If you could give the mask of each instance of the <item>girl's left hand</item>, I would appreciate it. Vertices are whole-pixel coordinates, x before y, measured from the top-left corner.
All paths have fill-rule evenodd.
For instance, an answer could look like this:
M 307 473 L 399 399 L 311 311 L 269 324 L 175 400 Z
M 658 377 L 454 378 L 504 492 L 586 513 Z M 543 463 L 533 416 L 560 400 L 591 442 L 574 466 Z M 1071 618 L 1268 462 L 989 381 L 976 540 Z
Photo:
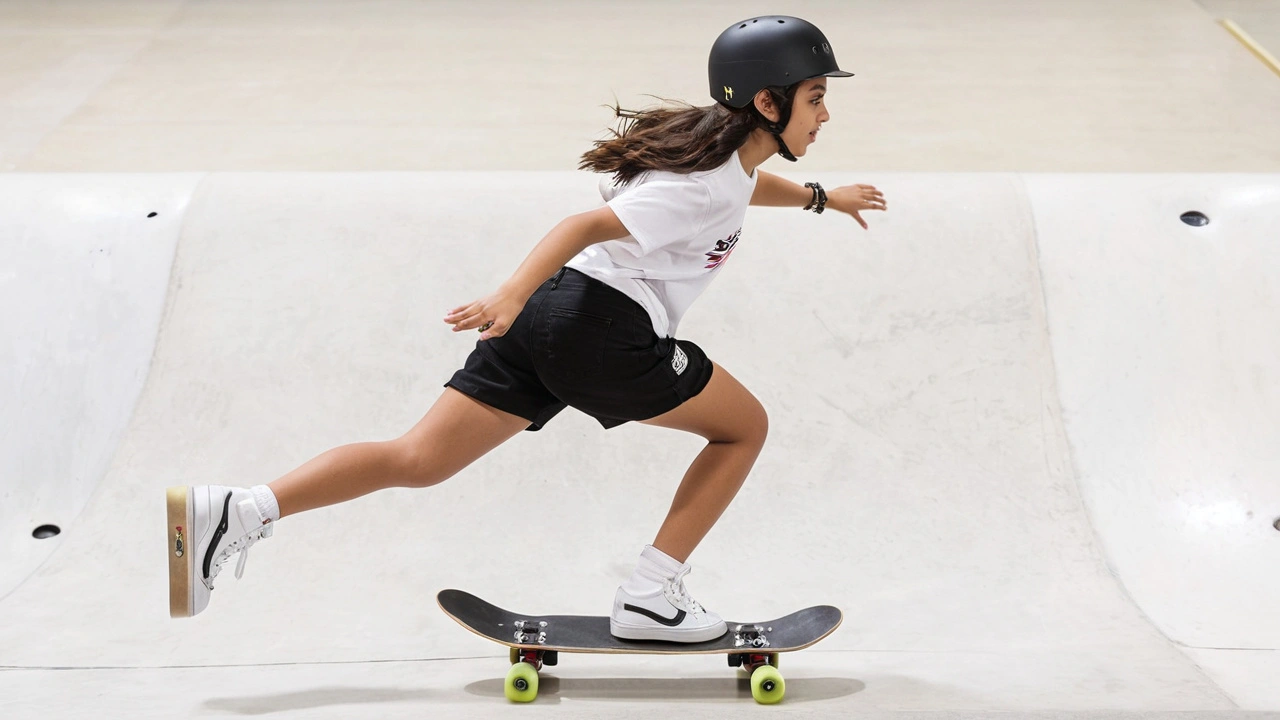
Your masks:
M 868 225 L 858 213 L 862 210 L 887 210 L 887 204 L 882 193 L 873 186 L 869 185 L 858 184 L 836 188 L 827 192 L 828 198 L 825 208 L 837 210 L 852 215 L 864 229 L 868 229 Z

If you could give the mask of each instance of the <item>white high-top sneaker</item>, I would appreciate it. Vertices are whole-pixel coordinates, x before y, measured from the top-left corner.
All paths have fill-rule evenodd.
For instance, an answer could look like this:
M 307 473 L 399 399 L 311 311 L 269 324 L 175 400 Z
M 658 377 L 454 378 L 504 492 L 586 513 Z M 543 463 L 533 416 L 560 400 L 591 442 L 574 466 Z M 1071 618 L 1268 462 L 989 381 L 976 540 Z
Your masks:
M 718 615 L 707 611 L 690 596 L 682 581 L 690 571 L 690 566 L 684 563 L 675 575 L 663 579 L 651 592 L 633 593 L 624 585 L 618 589 L 610 622 L 611 633 L 618 638 L 634 640 L 655 640 L 690 643 L 704 642 L 720 638 L 727 630 L 727 625 Z
M 235 553 L 241 552 L 235 573 L 238 580 L 242 575 L 250 546 L 259 540 L 272 535 L 273 526 L 269 518 L 262 517 L 250 489 L 215 486 L 176 486 L 167 489 L 167 505 L 169 549 L 170 617 L 191 617 L 203 611 L 207 605 L 214 581 L 223 563 Z

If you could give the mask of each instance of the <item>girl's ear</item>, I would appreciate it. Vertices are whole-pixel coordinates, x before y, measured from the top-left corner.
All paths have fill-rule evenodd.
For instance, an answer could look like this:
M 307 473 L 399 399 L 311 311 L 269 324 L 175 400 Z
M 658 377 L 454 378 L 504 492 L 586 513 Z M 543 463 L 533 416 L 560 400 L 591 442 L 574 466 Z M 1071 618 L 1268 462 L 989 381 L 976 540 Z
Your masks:
M 753 102 L 757 110 L 772 122 L 778 122 L 781 116 L 780 112 L 774 102 L 772 95 L 768 89 L 762 89 L 754 97 Z

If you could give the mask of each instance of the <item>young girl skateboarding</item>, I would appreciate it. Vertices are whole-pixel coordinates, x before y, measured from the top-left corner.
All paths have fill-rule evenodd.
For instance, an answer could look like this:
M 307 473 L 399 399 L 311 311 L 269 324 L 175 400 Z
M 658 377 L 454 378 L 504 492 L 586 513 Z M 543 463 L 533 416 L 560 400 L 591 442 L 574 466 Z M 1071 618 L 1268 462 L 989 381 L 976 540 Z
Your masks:
M 602 207 L 566 218 L 547 234 L 509 279 L 492 294 L 452 310 L 443 320 L 456 332 L 479 330 L 478 345 L 422 420 L 399 439 L 334 448 L 270 484 L 247 488 L 216 486 L 171 487 L 167 492 L 171 616 L 192 616 L 204 610 L 222 564 L 239 551 L 238 578 L 251 545 L 272 533 L 279 519 L 391 487 L 429 487 L 444 481 L 523 430 L 537 431 L 568 405 L 592 416 L 606 429 L 633 421 L 694 433 L 708 442 L 687 471 L 654 541 L 642 551 L 634 574 L 619 587 L 611 614 L 611 631 L 620 638 L 697 642 L 713 639 L 727 631 L 723 620 L 694 601 L 684 585 L 688 558 L 737 493 L 761 451 L 768 430 L 765 409 L 751 393 L 692 342 L 675 339 L 681 318 L 720 270 L 738 242 L 747 205 L 802 207 L 820 213 L 826 208 L 849 213 L 866 229 L 860 210 L 887 209 L 882 193 L 865 184 L 826 190 L 816 183 L 796 184 L 756 169 L 775 152 L 792 162 L 805 154 L 829 116 L 824 103 L 828 77 L 846 77 L 821 30 L 795 17 L 766 16 L 735 23 L 715 40 L 709 58 L 709 86 L 716 104 L 632 112 L 614 108 L 623 121 L 615 135 L 584 154 L 580 167 L 614 176 Z

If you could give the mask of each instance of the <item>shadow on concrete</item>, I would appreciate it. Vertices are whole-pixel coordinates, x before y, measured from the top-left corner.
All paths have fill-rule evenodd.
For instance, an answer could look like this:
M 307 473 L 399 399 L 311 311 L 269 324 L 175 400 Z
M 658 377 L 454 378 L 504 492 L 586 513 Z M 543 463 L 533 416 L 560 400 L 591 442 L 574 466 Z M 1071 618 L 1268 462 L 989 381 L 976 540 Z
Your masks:
M 206 709 L 242 715 L 261 715 L 334 706 L 426 700 L 434 697 L 431 692 L 419 689 L 405 690 L 382 688 L 317 688 L 317 689 L 273 695 L 218 698 L 207 700 L 203 705 Z M 502 694 L 501 681 L 497 693 Z
M 673 679 L 635 678 L 562 678 L 541 675 L 536 703 L 558 703 L 561 696 L 577 700 L 609 700 L 626 702 L 712 701 L 722 701 L 736 698 L 751 700 L 750 679 L 744 673 L 737 678 L 695 678 Z M 850 678 L 796 678 L 786 680 L 786 691 L 783 703 L 789 705 L 830 700 L 853 695 L 866 689 L 864 682 Z M 468 684 L 465 689 L 469 694 L 504 699 L 503 679 L 489 679 Z

